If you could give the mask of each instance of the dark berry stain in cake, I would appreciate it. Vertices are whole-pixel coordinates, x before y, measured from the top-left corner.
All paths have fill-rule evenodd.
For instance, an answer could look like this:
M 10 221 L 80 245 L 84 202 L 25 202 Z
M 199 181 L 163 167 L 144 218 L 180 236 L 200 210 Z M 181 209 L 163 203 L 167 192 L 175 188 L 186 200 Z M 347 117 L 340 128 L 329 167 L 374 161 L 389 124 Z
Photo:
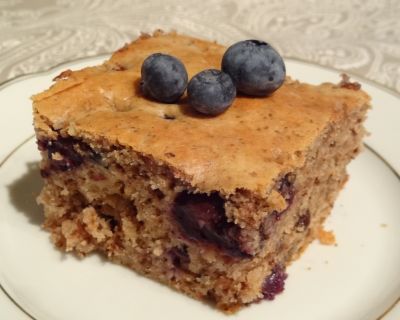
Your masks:
M 189 254 L 188 256 L 187 246 L 184 245 L 179 247 L 174 247 L 168 251 L 168 253 L 174 266 L 177 268 L 184 269 L 186 268 L 190 261 Z
M 84 153 L 84 157 L 89 159 L 95 162 L 99 163 L 102 159 L 101 155 L 94 150 L 90 145 L 80 140 L 76 140 L 78 139 L 70 138 L 74 140 L 75 140 L 75 145 L 80 151 Z
M 48 177 L 51 171 L 60 171 L 62 172 L 71 170 L 81 165 L 86 158 L 98 162 L 102 157 L 97 153 L 87 144 L 77 139 L 70 137 L 60 137 L 54 140 L 40 140 L 37 142 L 39 151 L 47 151 L 47 157 L 49 161 L 49 166 L 43 169 L 42 176 L 44 177 Z
M 37 143 L 36 141 L 39 151 L 45 151 L 47 150 L 47 146 L 48 140 L 40 139 L 42 140 L 37 140 Z
M 49 169 L 47 168 L 43 169 L 40 169 L 40 174 L 42 178 L 48 178 L 51 174 Z
M 275 221 L 280 221 L 283 214 L 286 210 L 286 209 L 284 210 L 279 212 L 275 210 L 271 213 L 271 214 Z
M 51 168 L 60 171 L 67 171 L 75 168 L 82 164 L 84 158 L 78 153 L 77 153 L 74 147 L 75 140 L 71 138 L 60 138 L 56 140 L 50 140 L 47 142 L 48 158 L 51 162 Z M 63 159 L 58 159 L 56 156 L 57 153 L 61 155 Z
M 310 212 L 307 210 L 304 214 L 300 215 L 295 225 L 295 230 L 298 232 L 304 232 L 308 227 L 310 223 L 311 218 L 310 217 Z
M 225 214 L 224 201 L 217 193 L 205 194 L 191 194 L 187 192 L 182 192 L 176 197 L 173 207 L 172 212 L 184 235 L 189 239 L 213 245 L 224 251 L 231 256 L 238 257 L 249 257 L 249 255 L 241 249 L 240 240 L 240 228 L 232 222 L 228 222 Z
M 292 202 L 295 194 L 294 187 L 294 182 L 296 177 L 294 173 L 287 173 L 282 179 L 278 181 L 277 186 L 278 191 L 284 198 L 288 204 L 289 206 Z
M 287 279 L 287 275 L 283 267 L 279 265 L 275 265 L 275 266 L 272 270 L 271 274 L 266 278 L 262 286 L 262 292 L 264 296 L 264 299 L 269 300 L 274 300 L 275 296 L 280 293 L 284 291 L 285 280 Z

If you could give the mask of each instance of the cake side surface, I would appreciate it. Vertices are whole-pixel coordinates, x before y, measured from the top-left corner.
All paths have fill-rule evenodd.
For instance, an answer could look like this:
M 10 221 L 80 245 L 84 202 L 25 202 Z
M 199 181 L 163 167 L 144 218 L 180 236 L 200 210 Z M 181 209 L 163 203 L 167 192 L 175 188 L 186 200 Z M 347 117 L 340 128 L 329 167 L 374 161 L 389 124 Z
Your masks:
M 42 153 L 41 171 L 46 183 L 39 199 L 45 210 L 45 228 L 51 232 L 53 242 L 61 249 L 85 255 L 93 251 L 100 251 L 113 260 L 198 299 L 213 301 L 221 309 L 230 311 L 261 299 L 272 299 L 284 289 L 285 268 L 317 235 L 333 206 L 335 198 L 347 179 L 346 164 L 360 151 L 364 130 L 362 124 L 369 106 L 369 96 L 361 90 L 353 90 L 330 84 L 312 86 L 287 79 L 284 85 L 271 96 L 264 98 L 238 97 L 229 110 L 215 118 L 206 118 L 191 112 L 184 99 L 180 104 L 161 104 L 144 98 L 139 91 L 141 61 L 149 54 L 159 51 L 174 54 L 185 62 L 190 76 L 203 68 L 216 67 L 225 49 L 217 44 L 174 34 L 158 34 L 154 37 L 144 37 L 122 49 L 101 66 L 64 74 L 51 89 L 34 97 L 34 117 L 39 149 Z
M 341 128 L 329 127 L 311 148 L 304 167 L 291 173 L 293 180 L 285 191 L 285 203 L 260 203 L 260 199 L 248 194 L 237 195 L 233 197 L 223 198 L 221 194 L 211 197 L 201 193 L 206 205 L 214 202 L 216 197 L 224 204 L 223 221 L 230 231 L 236 230 L 237 241 L 210 227 L 209 232 L 214 232 L 214 237 L 202 239 L 198 237 L 171 213 L 180 195 L 195 191 L 183 181 L 176 179 L 168 167 L 158 166 L 152 161 L 124 149 L 105 150 L 103 146 L 93 143 L 91 149 L 77 144 L 74 148 L 79 151 L 88 150 L 80 155 L 87 160 L 71 171 L 59 170 L 57 157 L 42 163 L 47 182 L 39 200 L 44 206 L 46 215 L 45 228 L 51 232 L 54 243 L 62 249 L 84 255 L 94 251 L 101 251 L 112 260 L 124 264 L 145 275 L 169 285 L 198 299 L 211 299 L 222 309 L 231 310 L 274 294 L 262 291 L 266 280 L 277 270 L 283 270 L 318 233 L 347 177 L 344 166 L 358 151 L 363 131 L 355 116 L 352 123 L 342 123 Z M 259 214 L 258 209 L 264 213 L 257 227 L 235 225 L 234 229 L 228 217 L 237 216 L 243 219 L 247 216 Z M 345 140 L 346 133 L 351 127 L 356 134 Z M 274 191 L 284 192 L 279 184 Z M 188 212 L 196 215 L 196 206 Z

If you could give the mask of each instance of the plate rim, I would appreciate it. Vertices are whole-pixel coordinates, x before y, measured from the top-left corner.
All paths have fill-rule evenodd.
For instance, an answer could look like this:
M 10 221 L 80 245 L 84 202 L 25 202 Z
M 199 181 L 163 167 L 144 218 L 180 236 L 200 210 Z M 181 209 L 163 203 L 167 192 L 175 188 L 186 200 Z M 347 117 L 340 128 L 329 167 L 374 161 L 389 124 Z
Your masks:
M 55 65 L 47 69 L 41 71 L 24 74 L 6 80 L 0 83 L 0 92 L 11 86 L 25 80 L 40 76 L 45 76 L 51 74 L 55 70 L 71 64 L 88 62 L 93 60 L 102 58 L 106 59 L 113 53 L 105 53 L 97 55 L 89 56 L 81 58 L 69 60 Z M 342 70 L 305 60 L 300 58 L 286 57 L 284 56 L 285 59 L 311 67 L 318 67 L 329 71 L 345 73 L 354 79 L 359 80 L 400 99 L 400 93 L 395 90 L 384 85 L 374 80 Z M 364 143 L 364 147 L 373 153 L 392 173 L 400 183 L 400 172 L 398 172 L 394 166 L 392 166 L 388 160 L 373 148 L 366 143 Z M 3 286 L 0 281 L 0 293 L 2 292 L 8 300 L 22 312 L 27 317 L 32 320 L 40 320 L 31 314 L 14 299 Z M 16 146 L 0 160 L 0 170 L 14 154 L 34 137 L 34 133 L 20 142 L 16 144 Z M 400 302 L 400 295 L 389 306 L 376 320 L 386 320 L 384 319 Z

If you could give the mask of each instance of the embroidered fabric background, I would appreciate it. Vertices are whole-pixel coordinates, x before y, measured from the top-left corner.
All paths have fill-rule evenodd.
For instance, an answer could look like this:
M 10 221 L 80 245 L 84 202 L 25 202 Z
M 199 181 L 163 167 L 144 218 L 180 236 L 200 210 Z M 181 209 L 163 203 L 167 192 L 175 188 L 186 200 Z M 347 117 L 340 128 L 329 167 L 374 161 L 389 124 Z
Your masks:
M 159 0 L 148 1 L 140 0 L 24 0 L 0 0 L 0 83 L 19 75 L 45 70 L 61 63 L 79 58 L 111 52 L 136 37 L 142 31 L 150 32 L 157 28 L 168 30 L 174 29 L 185 33 L 219 41 L 226 44 L 245 38 L 259 38 L 270 42 L 285 56 L 332 67 L 368 78 L 400 92 L 400 0 L 359 0 L 345 1 L 323 0 L 305 0 L 301 1 L 289 0 L 189 0 L 183 1 L 171 0 L 167 1 Z

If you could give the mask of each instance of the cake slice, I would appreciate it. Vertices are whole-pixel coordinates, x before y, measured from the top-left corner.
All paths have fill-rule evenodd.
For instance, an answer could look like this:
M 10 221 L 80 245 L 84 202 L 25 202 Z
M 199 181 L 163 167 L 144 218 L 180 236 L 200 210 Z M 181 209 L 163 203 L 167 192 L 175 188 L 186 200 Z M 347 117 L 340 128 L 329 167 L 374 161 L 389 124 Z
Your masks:
M 226 112 L 216 117 L 206 117 L 192 112 L 184 97 L 178 104 L 163 104 L 145 98 L 140 91 L 140 70 L 143 60 L 152 53 L 163 52 L 179 58 L 185 65 L 190 77 L 206 68 L 219 68 L 225 48 L 218 44 L 172 33 L 168 34 L 158 32 L 151 36 L 143 36 L 114 53 L 104 64 L 77 71 L 66 70 L 57 77 L 52 87 L 33 97 L 34 121 L 39 149 L 42 155 L 41 170 L 45 185 L 39 198 L 45 213 L 44 228 L 49 231 L 56 246 L 83 256 L 94 251 L 101 252 L 111 260 L 125 265 L 144 275 L 168 285 L 197 299 L 212 301 L 218 308 L 229 311 L 262 299 L 272 299 L 284 289 L 285 268 L 319 234 L 323 222 L 330 212 L 337 196 L 347 179 L 345 166 L 360 150 L 364 134 L 363 123 L 371 98 L 357 86 L 346 81 L 338 85 L 327 83 L 316 86 L 287 79 L 281 88 L 266 98 L 238 97 Z

